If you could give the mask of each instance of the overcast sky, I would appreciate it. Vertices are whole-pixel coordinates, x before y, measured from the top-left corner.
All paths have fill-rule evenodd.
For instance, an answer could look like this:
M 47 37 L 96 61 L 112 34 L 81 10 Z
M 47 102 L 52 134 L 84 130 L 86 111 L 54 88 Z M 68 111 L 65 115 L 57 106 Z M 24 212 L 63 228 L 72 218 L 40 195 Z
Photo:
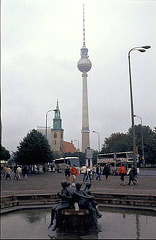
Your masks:
M 20 142 L 30 130 L 35 129 L 39 126 L 45 126 L 46 112 L 56 107 L 57 99 L 60 107 L 65 142 L 77 139 L 81 147 L 82 109 L 82 74 L 77 68 L 77 63 L 80 58 L 80 51 L 83 41 L 82 21 L 83 15 L 83 3 L 85 3 L 86 33 L 86 45 L 89 51 L 89 58 L 92 63 L 92 68 L 88 73 L 89 124 L 91 148 L 98 149 L 98 134 L 91 132 L 95 129 L 100 135 L 101 146 L 105 138 L 116 132 L 126 133 L 131 126 L 128 62 L 128 52 L 131 48 L 144 45 L 151 45 L 151 48 L 144 53 L 137 51 L 131 52 L 131 59 L 134 107 L 134 113 L 142 118 L 143 124 L 153 129 L 156 125 L 156 1 L 148 0 L 143 1 L 139 0 L 124 1 L 114 0 L 36 0 L 2 0 L 2 82 L 2 146 L 11 151 L 15 151 Z M 48 126 L 52 127 L 54 112 L 48 112 Z M 135 124 L 140 124 L 140 119 L 135 117 Z M 77 148 L 78 142 L 74 142 Z

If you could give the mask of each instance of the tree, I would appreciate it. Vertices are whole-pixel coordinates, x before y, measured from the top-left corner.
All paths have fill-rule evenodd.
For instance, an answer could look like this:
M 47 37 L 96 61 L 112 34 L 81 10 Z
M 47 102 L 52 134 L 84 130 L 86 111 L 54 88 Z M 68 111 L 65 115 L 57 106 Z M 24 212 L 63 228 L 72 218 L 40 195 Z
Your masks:
M 47 140 L 43 134 L 38 131 L 34 129 L 29 133 L 28 133 L 26 137 L 20 142 L 20 146 L 17 147 L 18 150 L 17 150 L 16 154 L 17 158 L 17 162 L 20 164 L 25 165 L 44 164 L 44 163 L 49 162 L 53 159 L 53 155 L 50 149 L 50 147 Z
M 6 150 L 6 148 L 2 146 L 1 147 L 1 153 L 0 160 L 8 160 L 10 158 L 10 154 L 8 150 Z
M 156 164 L 156 129 L 155 127 L 153 131 L 149 126 L 142 126 L 140 123 L 139 125 L 135 125 L 135 129 L 136 143 L 136 147 L 137 147 L 140 160 L 141 162 L 142 156 L 142 138 L 141 136 L 143 130 L 143 139 L 144 151 L 144 155 L 146 163 L 151 163 L 152 165 Z M 129 140 L 131 148 L 132 148 L 132 128 L 130 128 L 127 133 Z
M 147 138 L 145 138 L 144 148 L 145 154 L 145 158 L 146 162 L 150 163 L 152 165 L 156 164 L 156 128 L 154 128 L 153 132 L 151 129 L 150 133 L 149 133 Z
M 105 138 L 103 146 L 101 153 L 105 153 L 118 152 L 127 151 L 131 150 L 129 148 L 129 140 L 127 136 L 127 134 L 122 133 L 118 132 L 120 133 L 112 133 L 110 137 L 106 138 Z
M 143 138 L 144 152 L 146 163 L 151 163 L 152 165 L 156 164 L 156 126 L 153 131 L 149 126 L 142 126 L 140 123 L 139 125 L 135 125 L 135 132 L 136 142 L 136 146 L 138 150 L 140 161 L 142 158 L 142 130 L 143 132 Z M 122 133 L 112 133 L 110 137 L 106 138 L 105 138 L 103 146 L 101 153 L 121 152 L 128 151 L 133 151 L 132 130 L 132 128 L 129 128 L 127 133 L 126 134 Z

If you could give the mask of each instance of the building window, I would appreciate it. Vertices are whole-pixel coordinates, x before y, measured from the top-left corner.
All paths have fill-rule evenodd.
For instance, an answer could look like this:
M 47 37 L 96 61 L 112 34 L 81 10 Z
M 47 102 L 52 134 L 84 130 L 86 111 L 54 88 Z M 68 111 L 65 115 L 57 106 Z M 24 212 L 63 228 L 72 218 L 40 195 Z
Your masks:
M 54 138 L 57 138 L 57 133 L 55 131 L 54 136 Z
M 56 139 L 55 141 L 55 146 L 56 144 Z
M 61 132 L 61 138 L 63 138 L 63 134 Z

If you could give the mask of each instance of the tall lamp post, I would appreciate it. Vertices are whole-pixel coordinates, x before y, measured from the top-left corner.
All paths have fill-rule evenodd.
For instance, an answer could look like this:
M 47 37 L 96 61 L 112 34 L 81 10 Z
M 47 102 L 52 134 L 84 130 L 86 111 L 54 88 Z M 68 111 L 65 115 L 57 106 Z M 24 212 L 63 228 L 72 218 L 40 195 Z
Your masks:
M 46 133 L 45 134 L 47 140 L 47 117 L 49 112 L 51 111 L 55 111 L 55 109 L 53 110 L 48 110 L 46 114 Z
M 78 159 L 79 157 L 79 140 L 75 140 L 73 141 L 78 142 Z
M 130 92 L 131 108 L 131 114 L 132 128 L 133 144 L 133 162 L 135 167 L 137 167 L 136 158 L 136 149 L 135 134 L 134 118 L 133 98 L 132 89 L 131 71 L 131 65 L 130 58 L 130 54 L 133 50 L 137 50 L 141 52 L 145 52 L 147 48 L 148 50 L 151 46 L 146 45 L 148 46 L 135 47 L 131 49 L 128 53 L 128 58 L 129 68 L 129 72 L 130 88 Z
M 144 158 L 144 148 L 143 135 L 143 131 L 142 118 L 136 115 L 134 115 L 134 117 L 138 117 L 141 121 L 141 138 L 142 142 L 141 140 L 142 144 L 142 157 L 143 165 L 145 163 Z
M 94 131 L 91 132 L 99 134 L 98 135 L 98 149 L 100 153 L 100 134 L 96 131 L 92 130 Z

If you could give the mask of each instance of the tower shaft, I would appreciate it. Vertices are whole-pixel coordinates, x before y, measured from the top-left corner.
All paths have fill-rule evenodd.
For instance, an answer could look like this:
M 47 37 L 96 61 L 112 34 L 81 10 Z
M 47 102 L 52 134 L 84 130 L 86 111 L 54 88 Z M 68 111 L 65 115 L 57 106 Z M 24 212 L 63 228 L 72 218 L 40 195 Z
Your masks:
M 87 75 L 88 77 L 87 73 L 83 73 L 82 75 L 83 87 L 83 91 L 82 108 L 82 152 L 85 152 L 85 148 L 86 150 L 89 146 L 90 147 L 89 130 L 89 124 L 88 107 L 88 98 L 87 81 Z

